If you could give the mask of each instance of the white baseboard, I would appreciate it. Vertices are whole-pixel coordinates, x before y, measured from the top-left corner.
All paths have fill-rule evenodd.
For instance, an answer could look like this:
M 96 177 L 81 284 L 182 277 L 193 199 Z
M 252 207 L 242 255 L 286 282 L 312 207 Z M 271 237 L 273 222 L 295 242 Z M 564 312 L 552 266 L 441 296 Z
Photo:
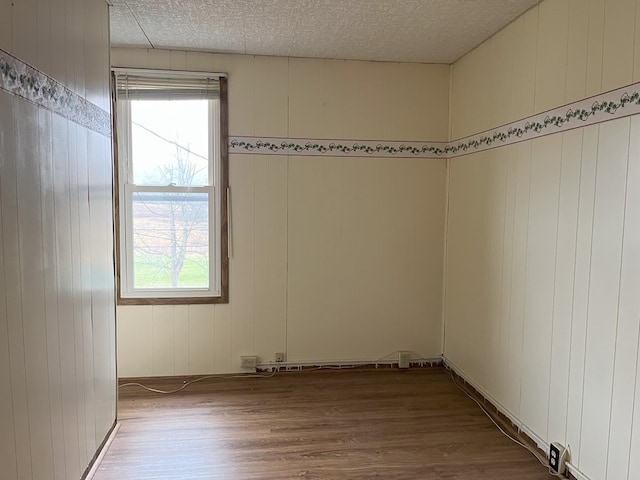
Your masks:
M 396 366 L 398 363 L 398 358 L 385 360 L 350 360 L 328 361 L 311 361 L 299 362 L 295 361 L 289 362 L 262 362 L 257 364 L 257 370 L 276 369 L 287 371 L 294 370 L 315 369 L 345 369 L 371 366 L 377 368 L 381 366 L 386 367 Z M 434 357 L 430 358 L 419 358 L 410 360 L 410 365 L 417 367 L 433 366 L 442 364 L 442 357 Z
M 85 477 L 85 480 L 93 480 L 94 477 L 102 461 L 113 441 L 116 435 L 120 428 L 120 423 L 117 422 L 111 432 L 109 436 L 105 442 L 99 454 L 96 458 L 91 468 Z
M 549 443 L 543 439 L 534 432 L 512 412 L 503 405 L 482 387 L 478 384 L 464 371 L 443 355 L 442 360 L 444 366 L 449 368 L 468 383 L 488 401 L 501 413 L 507 417 L 519 431 L 523 433 L 533 440 L 540 449 L 545 452 L 549 452 Z M 567 462 L 567 468 L 569 472 L 579 480 L 592 480 L 572 464 Z

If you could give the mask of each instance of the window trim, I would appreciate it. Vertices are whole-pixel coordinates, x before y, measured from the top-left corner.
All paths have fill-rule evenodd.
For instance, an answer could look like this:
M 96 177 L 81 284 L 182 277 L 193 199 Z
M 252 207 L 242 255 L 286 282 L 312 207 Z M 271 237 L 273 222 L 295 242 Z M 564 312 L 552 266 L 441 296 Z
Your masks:
M 188 72 L 117 68 L 112 71 L 111 87 L 112 93 L 113 178 L 114 237 L 116 272 L 116 296 L 118 305 L 174 305 L 197 304 L 221 304 L 229 302 L 229 202 L 230 195 L 229 182 L 228 139 L 228 90 L 226 74 L 202 72 Z M 126 252 L 122 252 L 121 236 L 120 193 L 120 177 L 119 140 L 117 135 L 118 115 L 118 107 L 116 91 L 116 73 L 126 71 L 162 75 L 209 76 L 214 75 L 219 77 L 219 128 L 214 128 L 214 135 L 210 135 L 210 142 L 215 142 L 218 135 L 219 146 L 218 153 L 219 157 L 218 170 L 219 178 L 213 187 L 203 187 L 211 189 L 215 199 L 219 201 L 220 208 L 214 211 L 213 218 L 219 231 L 219 248 L 215 248 L 215 255 L 219 256 L 217 273 L 220 277 L 220 289 L 218 295 L 196 296 L 123 296 L 123 285 L 120 268 L 128 268 L 122 261 Z

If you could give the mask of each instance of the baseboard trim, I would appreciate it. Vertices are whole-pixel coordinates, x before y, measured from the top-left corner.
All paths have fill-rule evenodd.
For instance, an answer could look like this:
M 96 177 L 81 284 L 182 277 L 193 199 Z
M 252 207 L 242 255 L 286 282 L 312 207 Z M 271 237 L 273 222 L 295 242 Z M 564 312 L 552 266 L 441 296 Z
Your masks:
M 256 371 L 261 372 L 276 369 L 283 372 L 306 371 L 318 369 L 377 369 L 398 368 L 398 359 L 387 360 L 337 361 L 282 362 L 265 362 L 257 364 Z M 183 375 L 167 376 L 150 376 L 120 377 L 118 381 L 119 385 L 126 383 L 135 383 L 160 385 L 165 384 L 173 385 L 185 383 L 205 377 L 213 379 L 218 378 L 238 377 L 255 375 L 255 371 L 244 371 L 215 374 Z M 410 364 L 411 368 L 425 368 L 440 367 L 444 364 L 442 357 L 411 359 Z
M 327 368 L 342 369 L 367 368 L 373 369 L 384 368 L 393 368 L 398 366 L 398 358 L 383 360 L 368 360 L 352 361 L 348 360 L 342 361 L 320 361 L 298 362 L 270 362 L 258 363 L 257 370 L 267 370 L 276 369 L 286 371 L 298 371 Z M 428 367 L 428 368 L 442 366 L 443 362 L 442 357 L 434 357 L 430 358 L 419 358 L 410 360 L 410 366 L 414 368 L 421 367 L 421 368 Z
M 470 394 L 487 406 L 490 406 L 489 412 L 493 415 L 494 420 L 499 422 L 521 441 L 533 447 L 546 458 L 549 450 L 549 444 L 537 435 L 512 413 L 485 390 L 470 378 L 470 376 L 443 355 L 442 360 L 444 367 L 451 371 L 454 376 L 461 381 L 460 385 Z M 592 480 L 571 463 L 567 463 L 568 478 L 572 480 Z
M 102 461 L 120 428 L 120 424 L 116 420 L 100 446 L 86 470 L 80 480 L 92 480 L 94 477 Z

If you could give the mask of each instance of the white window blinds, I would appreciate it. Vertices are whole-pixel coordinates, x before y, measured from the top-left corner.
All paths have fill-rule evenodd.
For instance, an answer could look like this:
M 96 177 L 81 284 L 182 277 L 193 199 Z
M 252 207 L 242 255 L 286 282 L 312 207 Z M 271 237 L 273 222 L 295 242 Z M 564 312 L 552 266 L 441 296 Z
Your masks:
M 117 93 L 122 98 L 133 100 L 179 100 L 202 99 L 216 99 L 220 98 L 220 74 L 182 72 L 174 74 L 165 71 L 162 76 L 158 76 L 156 71 L 117 69 L 115 73 Z

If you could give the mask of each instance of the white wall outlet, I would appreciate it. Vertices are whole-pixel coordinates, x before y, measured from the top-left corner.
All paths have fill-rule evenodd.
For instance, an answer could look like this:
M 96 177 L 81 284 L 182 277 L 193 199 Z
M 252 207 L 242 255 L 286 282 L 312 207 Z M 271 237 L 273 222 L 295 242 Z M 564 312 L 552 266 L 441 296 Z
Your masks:
M 398 368 L 402 369 L 406 369 L 410 368 L 411 352 L 405 351 L 400 351 L 398 354 Z
M 241 368 L 249 369 L 253 369 L 257 368 L 257 363 L 258 357 L 256 356 L 241 356 Z
M 567 461 L 566 454 L 566 448 L 557 442 L 553 442 L 550 446 L 549 459 L 549 467 L 552 472 L 559 475 L 564 474 L 565 468 L 566 470 L 565 463 Z
M 285 361 L 285 353 L 283 352 L 278 352 L 274 354 L 275 360 L 276 363 L 280 363 Z

